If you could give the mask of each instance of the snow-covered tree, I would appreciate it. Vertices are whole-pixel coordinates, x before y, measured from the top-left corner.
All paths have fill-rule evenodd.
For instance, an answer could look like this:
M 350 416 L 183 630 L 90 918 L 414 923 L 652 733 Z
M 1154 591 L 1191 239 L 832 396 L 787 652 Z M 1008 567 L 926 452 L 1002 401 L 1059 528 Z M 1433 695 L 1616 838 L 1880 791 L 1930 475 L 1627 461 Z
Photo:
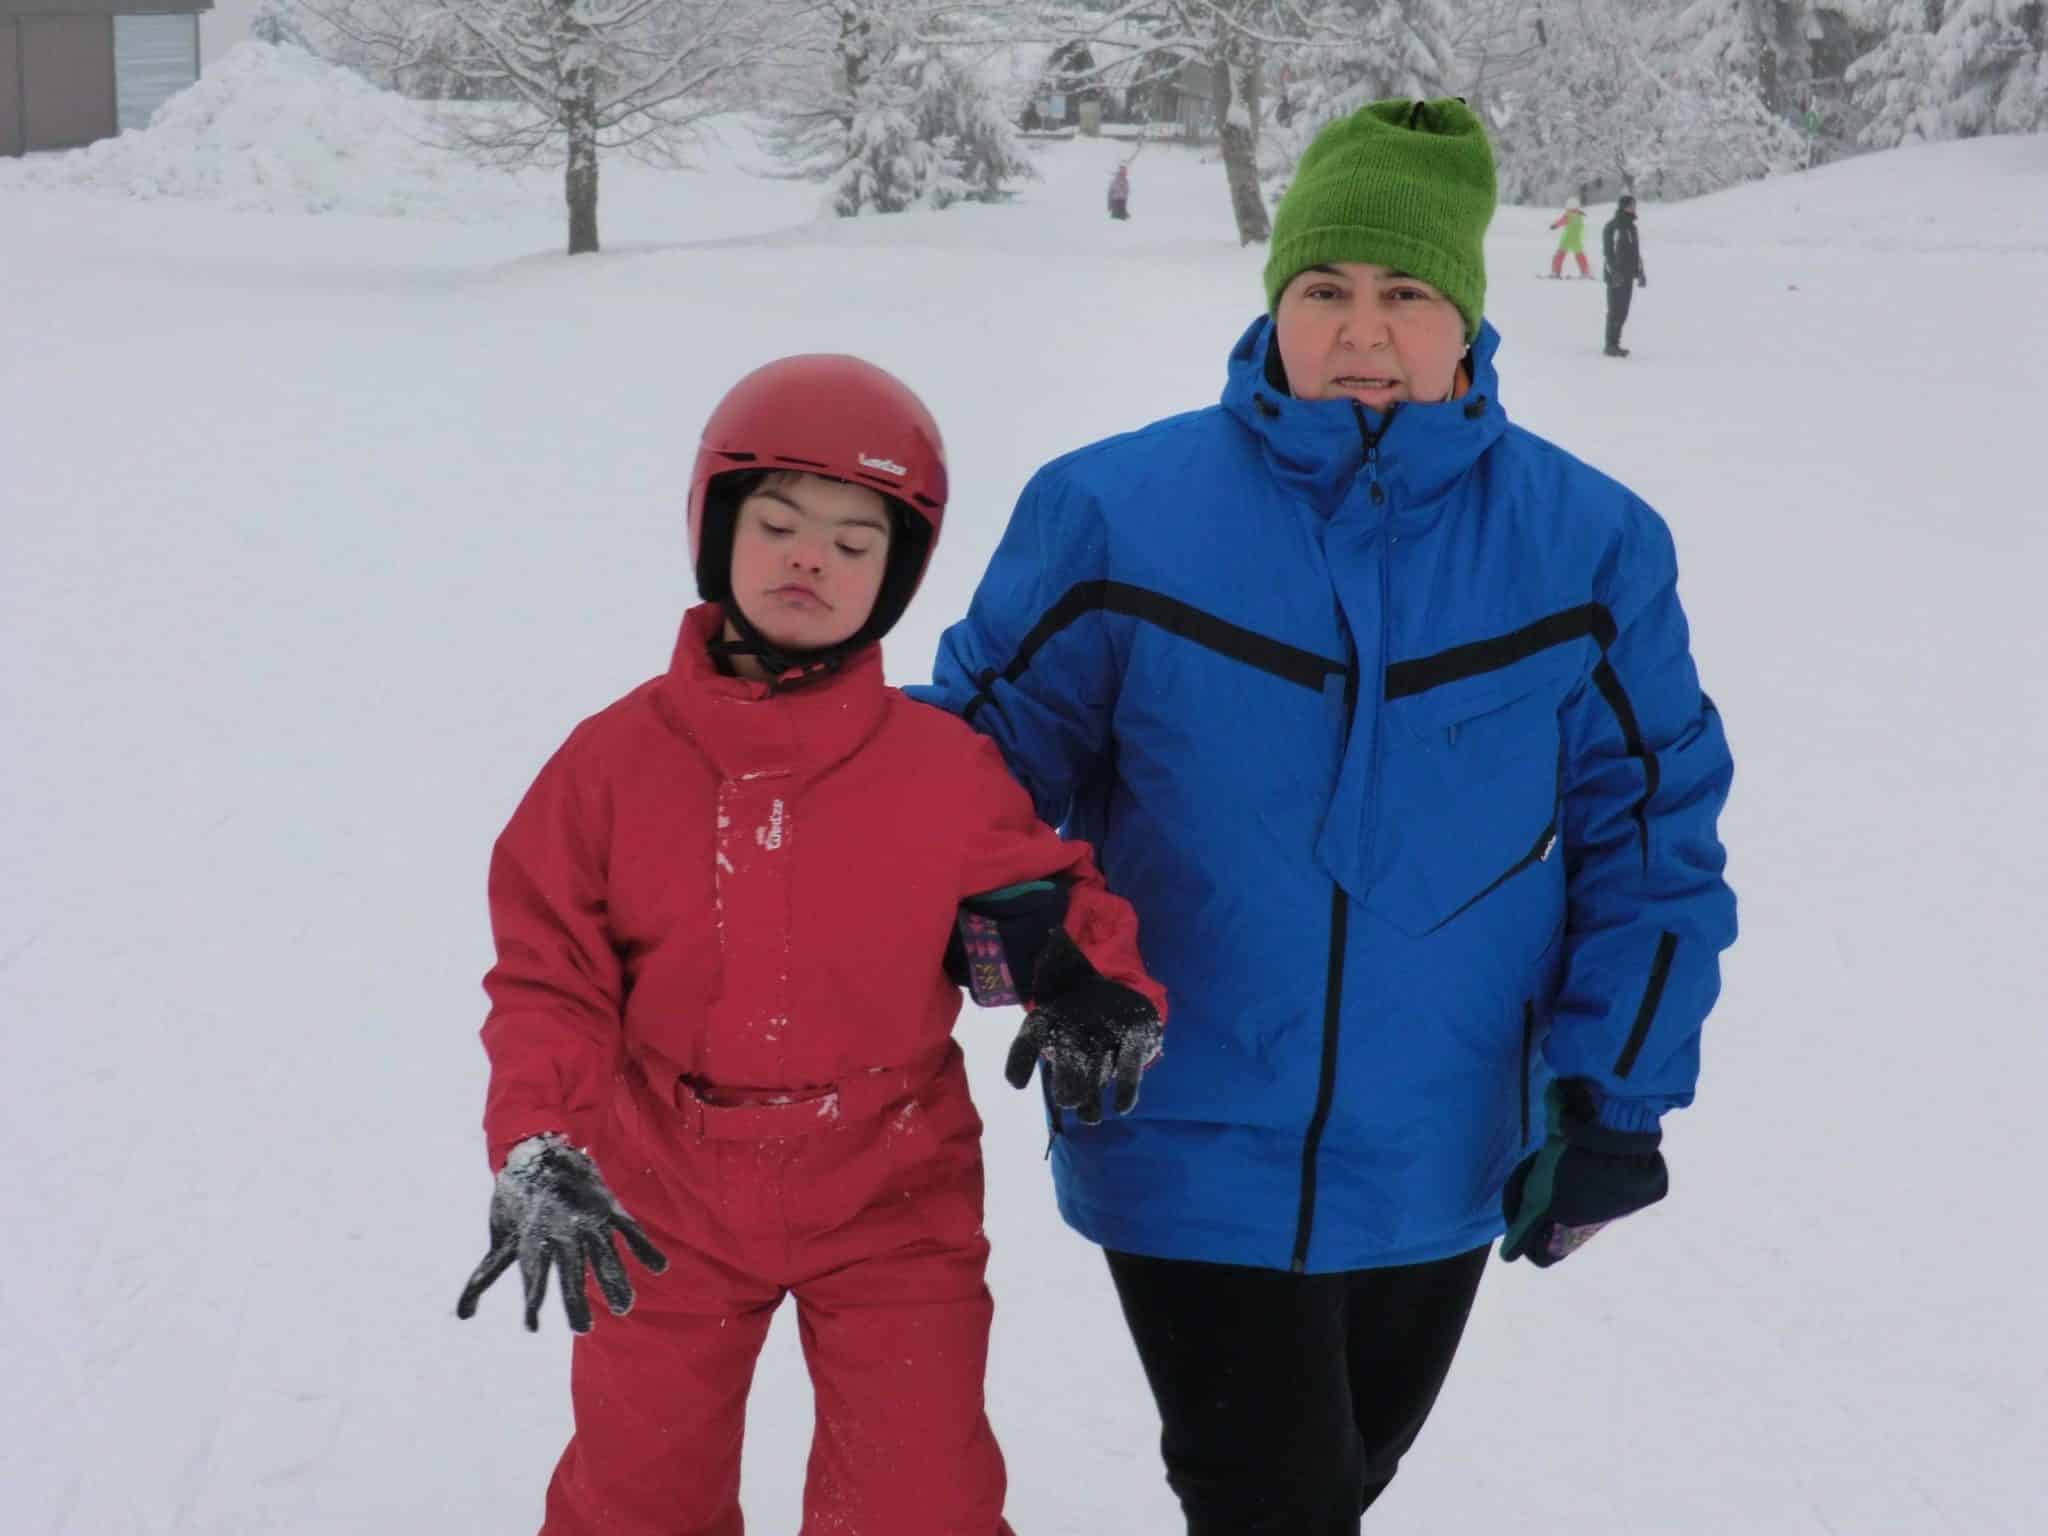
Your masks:
M 1796 167 L 1803 161 L 1804 141 L 1796 126 L 1767 108 L 1756 75 L 1715 61 L 1679 56 L 1659 35 L 1665 16 L 1640 10 L 1623 0 L 1548 0 L 1523 20 L 1537 46 L 1488 95 L 1483 105 L 1493 130 L 1504 199 L 1537 202 L 1625 189 L 1652 196 L 1689 196 Z
M 1935 35 L 1941 24 L 1942 0 L 1863 0 L 1862 12 L 1877 38 L 1876 45 L 1850 65 L 1846 79 L 1857 103 L 1869 116 L 1862 133 L 1863 142 L 1872 147 L 1891 147 L 1907 141 L 1940 137 L 1940 103 L 1935 84 Z
M 1808 154 L 1805 134 L 1796 121 L 1768 105 L 1761 81 L 1708 64 L 1691 61 L 1663 72 L 1647 95 L 1645 126 L 1634 161 L 1635 183 L 1654 197 L 1687 197 L 1801 168 Z
M 1191 37 L 1206 34 L 1202 56 L 1209 67 L 1217 132 L 1241 246 L 1270 238 L 1270 219 L 1258 179 L 1258 147 L 1266 55 L 1291 29 L 1281 26 L 1280 8 L 1268 0 L 1202 0 L 1199 4 L 1170 0 L 1174 28 Z
M 1267 240 L 1271 225 L 1259 179 L 1260 130 L 1267 97 L 1269 62 L 1277 51 L 1296 48 L 1314 25 L 1309 11 L 1327 0 L 1136 0 L 1135 4 L 1099 9 L 1097 0 L 1049 0 L 1039 22 L 1048 30 L 1042 41 L 1091 49 L 1102 43 L 1110 57 L 1095 73 L 1105 75 L 1112 69 L 1143 91 L 1174 79 L 1208 91 L 1234 217 L 1241 245 Z M 1072 78 L 1088 79 L 1085 70 Z
M 1465 0 L 1451 8 L 1452 26 L 1446 38 L 1455 61 L 1453 93 L 1462 95 L 1483 117 L 1492 91 L 1526 68 L 1543 42 L 1528 21 L 1529 0 Z
M 1863 14 L 1877 34 L 1877 44 L 1850 67 L 1849 82 L 1859 104 L 1870 114 L 1862 140 L 1875 148 L 1907 142 L 2048 129 L 2048 6 L 2036 0 L 1864 0 Z
M 1010 107 L 986 80 L 979 63 L 989 48 L 990 12 L 941 8 L 936 0 L 833 0 L 818 11 L 768 81 L 767 144 L 797 174 L 826 181 L 833 210 L 842 216 L 1000 200 L 1015 183 L 1037 175 L 1018 142 Z
M 1261 146 L 1261 167 L 1267 176 L 1285 182 L 1308 143 L 1322 127 L 1372 101 L 1395 96 L 1433 97 L 1451 93 L 1450 83 L 1458 71 L 1456 13 L 1447 0 L 1328 0 L 1303 13 L 1302 36 L 1290 46 L 1276 47 L 1267 73 L 1277 86 L 1268 93 L 1270 125 Z
M 1961 0 L 1952 7 L 1939 37 L 1938 72 L 1949 93 L 1947 123 L 1960 136 L 1988 133 L 2028 133 L 2048 129 L 2048 5 L 2030 0 Z
M 257 41 L 277 45 L 295 46 L 310 52 L 319 52 L 307 35 L 310 18 L 298 0 L 260 0 L 250 16 L 249 35 Z
M 1680 0 L 1676 12 L 1659 26 L 1657 43 L 1695 67 L 1723 71 L 1754 83 L 1755 92 L 1769 110 L 1789 119 L 1797 116 L 1807 99 L 1812 76 L 1812 47 L 1816 34 L 1810 0 Z
M 1508 201 L 1548 203 L 1586 189 L 1631 186 L 1637 170 L 1629 154 L 1636 141 L 1645 88 L 1630 40 L 1609 34 L 1604 13 L 1571 5 L 1545 8 L 1522 22 L 1536 45 L 1511 79 L 1500 82 L 1485 102 L 1499 165 L 1502 195 Z
M 395 77 L 431 64 L 456 82 L 448 94 L 487 99 L 504 105 L 447 119 L 452 144 L 488 165 L 560 165 L 564 171 L 570 255 L 597 251 L 599 157 L 615 150 L 676 164 L 702 118 L 729 106 L 731 89 L 776 40 L 770 19 L 753 0 L 330 0 L 309 0 L 307 8 Z

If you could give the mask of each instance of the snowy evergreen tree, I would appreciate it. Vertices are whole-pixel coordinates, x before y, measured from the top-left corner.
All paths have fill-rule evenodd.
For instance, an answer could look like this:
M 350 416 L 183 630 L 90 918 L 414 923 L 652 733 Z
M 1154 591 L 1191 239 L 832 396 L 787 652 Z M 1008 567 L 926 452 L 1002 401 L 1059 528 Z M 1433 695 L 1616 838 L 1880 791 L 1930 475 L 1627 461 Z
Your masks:
M 597 214 L 600 155 L 614 151 L 676 164 L 701 119 L 728 106 L 730 88 L 777 40 L 770 18 L 753 0 L 404 0 L 309 0 L 307 8 L 394 79 L 429 68 L 447 73 L 448 94 L 504 102 L 503 109 L 450 117 L 445 124 L 453 145 L 494 166 L 560 165 L 564 171 L 570 255 L 599 249 Z
M 1813 73 L 1812 45 L 1817 29 L 1812 23 L 1810 0 L 1682 0 L 1676 12 L 1660 29 L 1660 44 L 1676 53 L 1691 66 L 1729 73 L 1749 82 L 1767 109 L 1790 120 L 1798 117 L 1807 101 Z
M 1011 104 L 997 95 L 978 67 L 992 29 L 989 12 L 941 11 L 932 0 L 839 0 L 820 12 L 771 78 L 766 143 L 795 173 L 827 182 L 832 209 L 843 217 L 1002 199 L 1015 183 L 1037 176 L 1013 128 Z
M 1013 182 L 1038 178 L 1037 169 L 1024 154 L 1009 103 L 991 89 L 981 71 L 964 55 L 934 51 L 925 64 L 916 100 L 921 104 L 920 131 L 927 141 L 941 145 L 960 200 L 991 202 L 1006 197 Z
M 2027 133 L 2048 130 L 2048 5 L 2031 0 L 1962 0 L 1952 8 L 1939 38 L 1938 71 L 1948 91 L 1947 126 L 1962 137 L 1983 133 Z
M 1875 148 L 1900 143 L 2048 129 L 2048 5 L 2035 0 L 1865 0 L 1865 15 L 1878 31 L 1878 44 L 1853 64 L 1848 78 L 1860 104 L 1871 114 L 1862 139 Z
M 1858 104 L 1868 115 L 1861 141 L 1874 148 L 1892 147 L 1905 142 L 1941 137 L 1941 104 L 1935 81 L 1935 35 L 1941 24 L 1942 0 L 1864 0 L 1863 13 L 1878 39 L 1876 46 L 1853 63 L 1846 78 Z
M 1664 72 L 1647 93 L 1645 127 L 1634 170 L 1637 185 L 1654 197 L 1688 197 L 1802 168 L 1807 156 L 1806 136 L 1794 120 L 1770 108 L 1760 81 L 1712 64 L 1690 61 Z

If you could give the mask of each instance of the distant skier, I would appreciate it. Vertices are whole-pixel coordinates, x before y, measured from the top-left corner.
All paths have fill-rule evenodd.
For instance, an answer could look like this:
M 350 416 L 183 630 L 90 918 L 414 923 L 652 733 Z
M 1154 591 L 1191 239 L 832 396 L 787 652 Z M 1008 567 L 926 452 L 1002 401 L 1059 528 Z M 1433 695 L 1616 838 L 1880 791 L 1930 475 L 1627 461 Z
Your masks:
M 1584 212 L 1575 201 L 1568 204 L 1558 220 L 1554 221 L 1550 228 L 1563 230 L 1551 264 L 1550 277 L 1561 278 L 1563 264 L 1567 253 L 1575 257 L 1580 278 L 1590 278 L 1591 274 L 1587 258 L 1583 250 Z
M 1108 191 L 1108 209 L 1110 217 L 1115 220 L 1128 220 L 1130 187 L 1127 164 L 1119 164 L 1114 172 Z
M 1603 228 L 1604 275 L 1607 287 L 1607 312 L 1604 356 L 1627 357 L 1630 351 L 1620 345 L 1622 329 L 1628 315 L 1634 288 L 1648 286 L 1642 259 L 1636 221 L 1636 201 L 1633 195 L 1624 194 L 1619 198 L 1615 214 Z

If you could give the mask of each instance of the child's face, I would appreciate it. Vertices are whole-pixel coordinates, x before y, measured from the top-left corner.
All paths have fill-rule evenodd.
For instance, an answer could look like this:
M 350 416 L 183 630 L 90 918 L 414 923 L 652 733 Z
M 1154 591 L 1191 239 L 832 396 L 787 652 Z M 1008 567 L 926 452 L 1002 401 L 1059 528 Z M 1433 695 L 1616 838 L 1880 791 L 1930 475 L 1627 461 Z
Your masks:
M 892 527 L 882 495 L 865 487 L 810 474 L 777 471 L 752 492 L 738 508 L 732 554 L 731 589 L 744 614 L 768 641 L 791 650 L 817 649 L 845 641 L 864 625 L 871 613 L 885 572 Z
M 1295 276 L 1282 292 L 1275 316 L 1276 343 L 1291 392 L 1302 400 L 1349 398 L 1378 411 L 1398 401 L 1440 402 L 1449 398 L 1465 348 L 1464 322 L 1455 305 L 1427 283 L 1383 266 L 1347 262 L 1310 268 Z

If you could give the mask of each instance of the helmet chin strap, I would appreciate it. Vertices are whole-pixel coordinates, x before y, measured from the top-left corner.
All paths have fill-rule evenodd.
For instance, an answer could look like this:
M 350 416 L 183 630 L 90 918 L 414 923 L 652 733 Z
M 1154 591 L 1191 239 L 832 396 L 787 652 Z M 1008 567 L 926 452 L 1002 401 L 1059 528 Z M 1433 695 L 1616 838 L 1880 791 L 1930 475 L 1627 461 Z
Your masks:
M 710 640 L 709 647 L 715 663 L 725 672 L 737 675 L 731 658 L 747 656 L 757 658 L 768 675 L 767 685 L 771 693 L 789 691 L 824 679 L 838 672 L 856 648 L 845 643 L 813 649 L 786 648 L 774 644 L 753 625 L 735 600 L 720 604 L 724 618 L 739 635 L 739 640 L 726 640 L 722 630 Z

